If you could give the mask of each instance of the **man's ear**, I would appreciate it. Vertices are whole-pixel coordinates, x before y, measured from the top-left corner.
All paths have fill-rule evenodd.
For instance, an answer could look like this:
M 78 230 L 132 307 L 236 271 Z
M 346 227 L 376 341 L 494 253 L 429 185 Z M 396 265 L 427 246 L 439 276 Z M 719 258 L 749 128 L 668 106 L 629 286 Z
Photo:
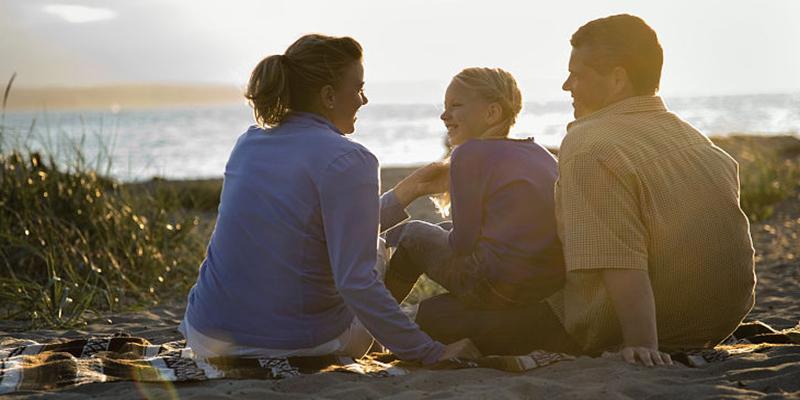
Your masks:
M 632 83 L 626 69 L 620 66 L 616 66 L 612 71 L 613 83 L 612 81 L 613 87 L 612 88 L 614 95 L 619 96 L 621 95 L 626 97 L 631 95 L 634 92 Z
M 329 110 L 333 108 L 335 103 L 335 91 L 332 85 L 325 85 L 320 89 L 319 96 L 320 104 L 324 110 Z
M 489 104 L 486 114 L 486 121 L 488 125 L 495 125 L 503 119 L 503 111 L 501 106 L 498 103 L 494 102 Z

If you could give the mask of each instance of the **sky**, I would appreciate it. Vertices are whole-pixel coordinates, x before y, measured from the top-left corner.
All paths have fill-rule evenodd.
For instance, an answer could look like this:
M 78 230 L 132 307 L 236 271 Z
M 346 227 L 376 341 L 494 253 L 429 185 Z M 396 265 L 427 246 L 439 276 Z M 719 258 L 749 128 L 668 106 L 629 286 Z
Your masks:
M 661 1 L 624 0 L 520 1 L 498 0 L 355 0 L 283 1 L 261 0 L 0 0 L 0 82 L 5 82 L 16 72 L 15 86 L 38 86 L 57 85 L 86 86 L 125 83 L 194 83 L 245 86 L 253 66 L 265 56 L 282 53 L 295 39 L 308 32 L 355 37 L 364 47 L 366 91 L 373 103 L 440 102 L 449 79 L 465 67 L 484 66 L 505 68 L 517 78 L 526 101 L 565 100 L 569 95 L 559 90 L 565 77 L 570 52 L 569 37 L 585 22 L 621 12 L 640 16 L 656 30 L 666 55 L 660 92 L 665 96 L 779 93 L 800 93 L 800 0 L 683 0 Z

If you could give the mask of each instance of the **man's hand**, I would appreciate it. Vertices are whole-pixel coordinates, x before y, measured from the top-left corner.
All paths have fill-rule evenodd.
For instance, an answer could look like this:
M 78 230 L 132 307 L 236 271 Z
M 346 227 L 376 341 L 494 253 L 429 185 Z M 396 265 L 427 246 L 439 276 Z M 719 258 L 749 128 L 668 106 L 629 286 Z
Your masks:
M 482 357 L 481 353 L 469 338 L 465 338 L 452 343 L 446 346 L 445 350 L 440 357 L 438 361 L 445 361 L 454 358 L 469 358 L 473 359 Z
M 433 162 L 418 169 L 398 183 L 393 189 L 396 197 L 403 208 L 407 207 L 409 204 L 419 197 L 425 195 L 448 192 L 449 188 L 449 164 L 442 162 Z
M 658 341 L 655 305 L 651 283 L 647 271 L 636 269 L 604 269 L 602 273 L 605 288 L 620 322 L 623 339 L 623 347 L 619 353 L 622 358 L 630 363 L 640 362 L 644 365 L 650 367 L 656 365 L 671 365 L 672 361 L 669 355 L 658 350 Z
M 673 365 L 673 362 L 669 354 L 645 347 L 641 347 L 625 346 L 618 353 L 605 352 L 602 356 L 605 358 L 619 356 L 627 362 L 631 364 L 636 364 L 637 360 L 647 367 L 666 365 Z

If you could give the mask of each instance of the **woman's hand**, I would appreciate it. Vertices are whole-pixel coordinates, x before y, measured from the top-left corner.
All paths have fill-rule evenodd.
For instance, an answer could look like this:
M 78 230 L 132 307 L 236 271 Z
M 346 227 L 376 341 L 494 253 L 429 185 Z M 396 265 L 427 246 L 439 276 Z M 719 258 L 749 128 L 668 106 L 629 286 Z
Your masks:
M 454 358 L 466 358 L 473 359 L 482 357 L 481 353 L 469 338 L 465 338 L 452 343 L 446 346 L 445 350 L 440 357 L 438 361 L 445 361 Z
M 433 162 L 418 169 L 398 183 L 393 189 L 396 197 L 403 208 L 407 207 L 411 202 L 424 195 L 443 193 L 449 191 L 449 164 L 442 162 Z

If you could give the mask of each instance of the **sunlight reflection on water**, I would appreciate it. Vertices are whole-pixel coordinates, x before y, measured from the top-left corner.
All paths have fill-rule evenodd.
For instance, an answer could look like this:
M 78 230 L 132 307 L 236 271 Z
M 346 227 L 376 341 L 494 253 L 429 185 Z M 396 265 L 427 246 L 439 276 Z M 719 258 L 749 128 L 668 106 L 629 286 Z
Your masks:
M 4 141 L 8 144 L 46 150 L 52 154 L 65 154 L 62 141 L 66 138 L 76 141 L 84 137 L 83 151 L 91 159 L 97 159 L 97 154 L 113 156 L 111 173 L 124 181 L 147 179 L 156 175 L 168 178 L 221 178 L 228 155 L 238 136 L 253 123 L 252 111 L 245 105 L 234 104 L 201 107 L 128 110 L 84 111 L 7 112 L 3 125 Z M 383 166 L 416 165 L 440 159 L 444 153 L 445 130 L 439 118 L 441 105 L 401 105 L 371 104 L 360 110 L 356 133 L 351 136 L 374 152 Z M 734 133 L 770 134 L 791 132 L 800 133 L 800 94 L 782 95 L 722 96 L 665 99 L 668 108 L 708 135 L 722 135 Z M 542 145 L 557 147 L 564 135 L 566 124 L 573 120 L 569 102 L 527 103 L 512 132 L 512 137 L 523 138 L 533 136 Z M 102 161 L 99 170 L 104 172 Z

